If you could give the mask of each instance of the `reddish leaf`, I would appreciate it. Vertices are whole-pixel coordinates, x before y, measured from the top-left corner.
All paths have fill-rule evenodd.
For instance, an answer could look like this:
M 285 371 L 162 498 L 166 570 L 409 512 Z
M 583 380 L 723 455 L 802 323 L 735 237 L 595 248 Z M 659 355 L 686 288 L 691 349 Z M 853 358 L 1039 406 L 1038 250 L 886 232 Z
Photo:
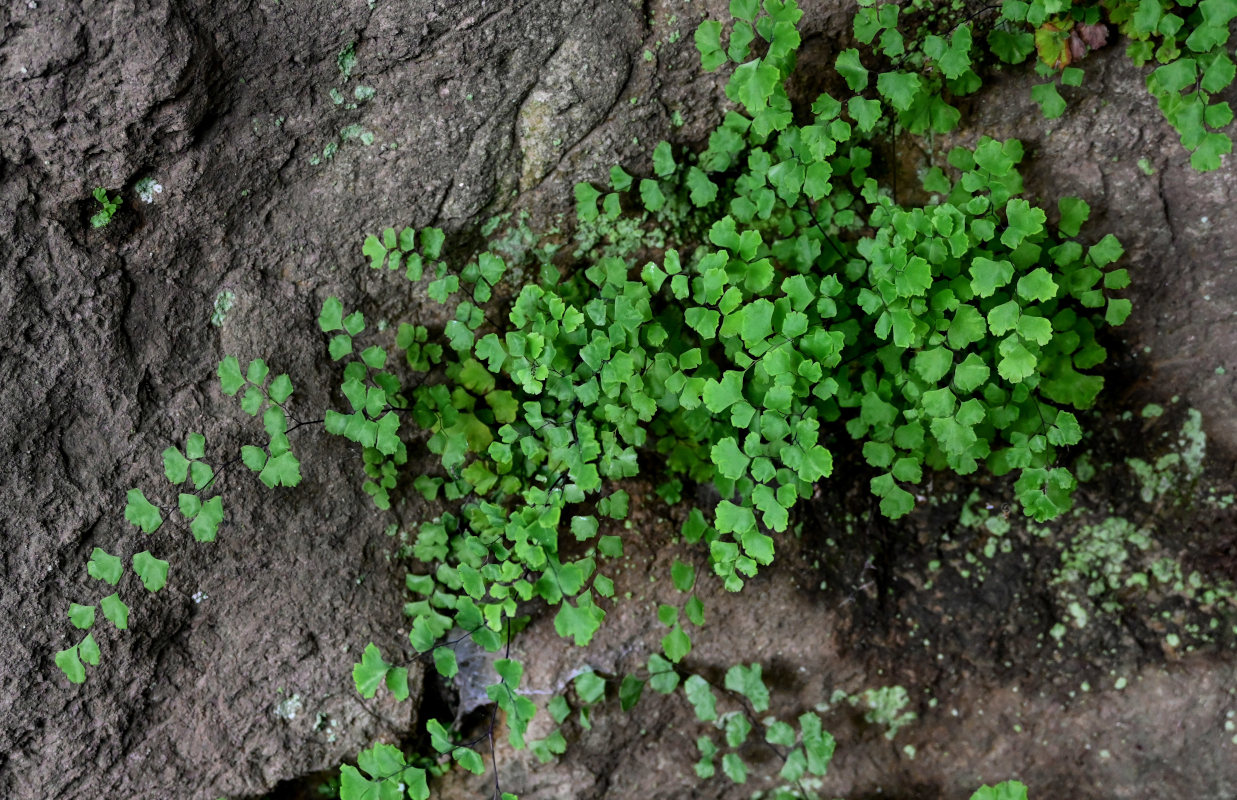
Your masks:
M 1091 49 L 1098 49 L 1104 47 L 1108 41 L 1109 32 L 1107 26 L 1103 24 L 1079 24 L 1075 29 L 1075 31 L 1084 43 Z

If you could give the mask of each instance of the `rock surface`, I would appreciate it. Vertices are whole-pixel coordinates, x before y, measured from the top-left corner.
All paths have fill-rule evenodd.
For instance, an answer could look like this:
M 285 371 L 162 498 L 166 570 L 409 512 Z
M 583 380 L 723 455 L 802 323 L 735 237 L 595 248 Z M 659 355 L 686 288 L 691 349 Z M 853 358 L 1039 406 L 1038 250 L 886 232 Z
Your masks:
M 365 269 L 358 242 L 385 224 L 440 225 L 463 236 L 517 200 L 549 210 L 566 206 L 573 181 L 600 177 L 613 162 L 640 171 L 656 141 L 701 142 L 720 113 L 718 78 L 700 74 L 690 35 L 702 12 L 720 17 L 726 3 L 557 0 L 550 2 L 135 0 L 124 2 L 34 0 L 0 8 L 0 406 L 0 524 L 5 581 L 0 597 L 0 797 L 210 798 L 261 794 L 281 781 L 337 764 L 377 737 L 398 741 L 415 729 L 412 706 L 357 698 L 349 674 L 358 650 L 371 639 L 393 653 L 406 644 L 396 537 L 422 510 L 414 504 L 383 515 L 359 491 L 360 454 L 310 425 L 292 435 L 306 477 L 298 489 L 268 491 L 237 467 L 220 479 L 228 516 L 217 543 L 196 546 L 181 527 L 146 537 L 123 520 L 124 491 L 137 485 L 166 506 L 175 500 L 161 476 L 159 451 L 198 430 L 217 469 L 262 432 L 218 390 L 213 369 L 223 354 L 264 358 L 296 383 L 292 413 L 309 422 L 333 405 L 338 377 L 314 324 L 322 297 L 335 293 L 372 320 L 427 318 L 422 297 Z M 949 654 L 958 676 L 927 673 L 897 652 L 888 613 L 875 654 L 863 655 L 865 628 L 837 606 L 866 584 L 861 557 L 840 596 L 808 591 L 807 559 L 770 574 L 761 609 L 717 597 L 716 619 L 732 616 L 744 659 L 774 659 L 787 711 L 813 706 L 827 689 L 872 686 L 874 670 L 900 668 L 899 680 L 958 694 L 961 722 L 940 711 L 895 745 L 840 711 L 834 722 L 845 749 L 829 790 L 850 797 L 961 797 L 978 779 L 1035 776 L 1040 797 L 1237 797 L 1223 714 L 1231 702 L 1232 659 L 1166 663 L 1162 654 L 1114 656 L 1139 689 L 1063 709 L 1065 691 L 1032 660 L 1012 677 L 997 657 Z M 1087 80 L 1061 121 L 1044 122 L 1027 95 L 1032 78 L 1021 70 L 988 87 L 972 106 L 967 135 L 1019 136 L 1028 142 L 1028 186 L 1047 202 L 1077 193 L 1095 208 L 1090 234 L 1116 233 L 1126 245 L 1137 310 L 1124 332 L 1123 401 L 1181 399 L 1202 411 L 1220 463 L 1236 444 L 1237 274 L 1233 168 L 1198 176 L 1116 47 L 1087 59 Z M 530 797 L 723 796 L 721 788 L 690 789 L 690 709 L 668 700 L 642 718 L 604 718 L 600 739 L 551 769 L 516 761 L 508 779 Z M 134 611 L 126 633 L 96 625 L 104 658 L 82 687 L 69 686 L 52 663 L 54 652 L 78 640 L 64 615 L 70 601 L 94 603 L 103 593 L 84 568 L 94 546 L 126 557 L 145 548 L 173 563 L 169 588 L 150 597 L 130 573 L 119 590 Z M 558 688 L 578 665 L 542 621 L 527 636 L 532 685 Z M 823 64 L 848 22 L 845 7 L 810 8 L 803 64 Z M 657 638 L 635 610 L 594 657 L 619 670 Z M 91 229 L 96 185 L 125 199 L 109 226 Z M 694 657 L 705 670 L 734 659 L 731 641 L 700 642 Z M 1124 744 L 1087 747 L 1096 731 L 1125 727 Z M 147 205 L 135 189 L 147 177 L 163 187 Z M 1001 735 L 1011 723 L 1027 726 L 1023 740 Z M 811 623 L 767 625 L 771 613 Z M 909 762 L 901 746 L 914 742 L 922 756 Z

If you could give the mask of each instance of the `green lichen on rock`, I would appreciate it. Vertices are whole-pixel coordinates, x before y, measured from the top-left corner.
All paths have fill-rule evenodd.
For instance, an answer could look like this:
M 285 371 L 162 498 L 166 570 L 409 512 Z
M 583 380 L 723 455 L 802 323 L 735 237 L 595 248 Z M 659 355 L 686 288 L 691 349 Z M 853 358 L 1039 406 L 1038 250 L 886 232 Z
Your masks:
M 210 324 L 216 327 L 221 327 L 225 321 L 228 314 L 235 304 L 236 298 L 236 294 L 228 290 L 220 290 L 216 296 L 214 301 L 212 314 L 210 318 Z
M 1097 598 L 1108 592 L 1116 592 L 1126 585 L 1130 563 L 1136 560 L 1136 554 L 1150 550 L 1153 541 L 1147 531 L 1120 517 L 1109 517 L 1098 524 L 1083 525 L 1068 543 L 1061 555 L 1061 565 L 1054 580 L 1054 585 L 1082 585 L 1088 597 Z
M 888 728 L 884 734 L 886 739 L 893 740 L 901 729 L 917 720 L 917 714 L 906 709 L 910 702 L 908 692 L 903 686 L 890 686 L 866 689 L 857 696 L 849 698 L 852 705 L 864 707 L 864 720 L 870 723 Z
M 1152 503 L 1171 494 L 1177 501 L 1188 501 L 1193 499 L 1192 489 L 1203 473 L 1206 454 L 1206 434 L 1203 429 L 1201 413 L 1196 409 L 1189 409 L 1176 440 L 1174 449 L 1150 461 L 1139 458 L 1128 458 L 1125 463 L 1133 472 L 1139 483 L 1139 496 L 1145 503 Z M 1156 413 L 1148 414 L 1149 406 L 1143 410 L 1143 418 L 1159 417 Z

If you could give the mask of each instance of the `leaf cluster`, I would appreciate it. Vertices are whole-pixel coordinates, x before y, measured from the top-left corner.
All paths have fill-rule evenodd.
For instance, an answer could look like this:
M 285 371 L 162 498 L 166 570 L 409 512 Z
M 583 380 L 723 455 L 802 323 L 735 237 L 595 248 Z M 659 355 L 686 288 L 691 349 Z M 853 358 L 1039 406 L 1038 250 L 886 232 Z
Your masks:
M 287 434 L 289 417 L 285 405 L 294 391 L 289 375 L 282 374 L 269 380 L 270 370 L 261 358 L 250 361 L 243 375 L 237 357 L 227 356 L 220 364 L 218 371 L 222 391 L 231 397 L 240 393 L 241 409 L 251 416 L 261 415 L 268 441 L 264 448 L 248 444 L 241 448 L 241 460 L 250 470 L 257 472 L 260 480 L 271 489 L 277 486 L 295 487 L 301 481 L 300 462 L 292 452 Z
M 198 542 L 213 542 L 224 515 L 221 497 L 215 496 L 203 501 L 202 494 L 212 488 L 216 478 L 215 470 L 205 462 L 205 436 L 192 432 L 185 440 L 184 450 L 171 445 L 161 453 L 165 475 L 169 483 L 185 490 L 178 494 L 177 510 L 188 525 L 191 533 Z M 71 624 L 77 629 L 89 631 L 95 623 L 97 610 L 120 631 L 129 628 L 129 607 L 116 592 L 102 598 L 96 605 L 71 604 L 68 613 Z M 148 536 L 161 529 L 165 521 L 165 510 L 151 502 L 139 487 L 127 491 L 124 518 Z M 54 660 L 71 682 L 82 683 L 85 679 L 84 664 L 99 665 L 100 649 L 93 635 L 89 634 L 74 646 L 57 653 Z M 148 549 L 131 556 L 132 571 L 147 591 L 156 593 L 166 585 L 170 566 L 168 562 L 155 557 Z M 118 587 L 124 574 L 124 559 L 95 546 L 87 565 L 87 575 L 112 587 Z
M 250 416 L 261 416 L 267 437 L 266 446 L 243 445 L 238 458 L 268 487 L 298 485 L 301 479 L 300 462 L 292 452 L 288 435 L 290 418 L 286 408 L 294 389 L 288 374 L 271 377 L 269 368 L 262 359 L 253 359 L 243 373 L 236 357 L 230 355 L 222 360 L 217 371 L 223 393 L 239 397 L 242 410 Z M 163 508 L 153 503 L 139 487 L 127 491 L 123 517 L 148 536 L 160 530 L 169 517 L 179 516 L 197 543 L 213 543 L 225 516 L 222 495 L 205 496 L 215 487 L 219 473 L 205 460 L 206 439 L 201 433 L 189 433 L 182 448 L 170 445 L 161 454 L 165 478 L 178 490 L 175 507 Z M 100 648 L 90 633 L 83 641 L 56 654 L 55 661 L 71 682 L 80 684 L 86 678 L 83 664 L 98 665 Z M 166 586 L 170 564 L 146 551 L 133 554 L 131 561 L 134 573 L 148 591 L 156 592 Z M 95 547 L 87 567 L 89 576 L 117 587 L 124 573 L 123 560 Z M 97 606 L 118 629 L 128 628 L 129 608 L 116 592 L 101 600 Z M 95 620 L 95 607 L 72 603 L 69 612 L 70 622 L 77 628 L 89 631 Z
M 448 680 L 460 670 L 452 646 L 465 637 L 495 653 L 523 621 L 527 602 L 554 606 L 554 629 L 579 647 L 590 643 L 616 597 L 607 566 L 622 554 L 630 499 L 619 483 L 653 461 L 671 481 L 714 485 L 723 499 L 708 513 L 693 509 L 682 530 L 684 540 L 703 548 L 710 571 L 733 591 L 774 558 L 777 534 L 787 531 L 795 505 L 833 472 L 834 451 L 856 444 L 884 514 L 898 518 L 914 509 L 916 486 L 931 471 L 1014 473 L 1024 512 L 1041 521 L 1068 509 L 1074 479 L 1058 459 L 1083 436 L 1074 411 L 1091 406 L 1103 380 L 1089 372 L 1107 356 L 1095 333 L 1125 320 L 1130 302 L 1111 294 L 1129 283 L 1124 271 L 1109 267 L 1123 252 L 1111 235 L 1088 247 L 1074 240 L 1091 211 L 1081 199 L 1060 200 L 1055 222 L 1021 195 L 1021 144 L 983 139 L 925 173 L 928 206 L 905 208 L 874 178 L 874 137 L 893 127 L 922 132 L 950 130 L 958 115 L 942 95 L 973 92 L 970 28 L 911 44 L 895 35 L 898 16 L 885 6 L 862 7 L 856 25 L 861 42 L 879 41 L 883 59 L 917 53 L 910 67 L 877 72 L 855 49 L 838 55 L 837 70 L 852 94 L 840 100 L 824 93 L 797 118 L 785 88 L 800 44 L 795 3 L 735 1 L 731 27 L 706 20 L 695 36 L 706 69 L 736 62 L 725 89 L 734 106 L 700 153 L 678 153 L 665 141 L 652 150 L 652 173 L 642 178 L 616 165 L 606 186 L 577 185 L 575 213 L 583 226 L 649 219 L 674 207 L 703 220 L 703 241 L 691 248 L 667 246 L 647 261 L 606 253 L 563 273 L 548 263 L 513 271 L 499 253 L 488 249 L 454 267 L 443 260 L 441 232 L 388 229 L 362 247 L 373 268 L 404 269 L 454 314 L 440 332 L 402 324 L 394 337 L 400 360 L 376 343 L 355 354 L 365 318 L 328 297 L 319 321 L 334 359 L 350 358 L 341 391 L 351 410 L 327 413 L 327 428 L 364 446 L 368 490 L 385 509 L 408 457 L 400 420 L 412 420 L 440 467 L 411 481 L 428 502 L 449 502 L 450 510 L 420 524 L 411 552 L 425 567 L 408 576 L 411 645 Z M 709 714 L 711 690 L 681 668 L 692 652 L 691 629 L 705 623 L 693 565 L 676 561 L 670 578 L 686 602 L 658 606 L 662 651 L 650 656 L 646 676 L 625 675 L 616 690 L 622 707 L 634 705 L 647 684 L 660 693 L 683 689 L 699 713 Z M 549 758 L 563 747 L 561 730 L 534 744 L 523 739 L 534 707 L 518 693 L 518 664 L 488 691 L 507 716 L 513 742 Z M 369 651 L 355 672 L 361 693 L 373 693 L 390 668 Z M 583 724 L 606 684 L 583 676 L 577 682 Z M 726 687 L 756 692 L 759 667 L 740 673 Z M 827 761 L 822 744 L 804 744 L 795 759 Z M 722 771 L 738 780 L 742 760 L 733 752 L 722 757 Z M 531 273 L 539 278 L 496 291 L 502 281 Z M 824 741 L 803 722 L 797 741 Z
M 853 25 L 856 42 L 867 47 L 866 55 L 856 48 L 845 49 L 835 60 L 837 74 L 858 97 L 848 100 L 848 110 L 863 130 L 871 130 L 881 118 L 875 103 L 882 100 L 897 111 L 896 124 L 913 133 L 951 131 L 961 119 L 951 100 L 975 92 L 982 84 L 983 64 L 993 61 L 1009 65 L 1023 64 L 1034 53 L 1036 74 L 1049 80 L 1034 86 L 1030 93 L 1048 119 L 1060 118 L 1068 106 L 1060 87 L 1080 87 L 1084 79 L 1083 60 L 1090 51 L 1107 45 L 1112 29 L 1128 39 L 1127 54 L 1135 65 L 1159 64 L 1146 78 L 1146 86 L 1190 153 L 1192 166 L 1199 171 L 1216 170 L 1232 148 L 1231 136 L 1223 131 L 1233 122 L 1232 108 L 1217 96 L 1233 82 L 1237 69 L 1228 49 L 1231 21 L 1237 17 L 1237 0 L 1008 0 L 964 14 L 960 6 L 861 0 Z M 707 70 L 722 65 L 729 54 L 741 62 L 747 51 L 741 47 L 733 55 L 720 47 L 721 23 L 711 23 L 702 48 L 702 60 Z M 743 43 L 747 37 L 740 21 L 735 23 L 731 38 Z M 712 45 L 715 30 L 719 46 Z
M 420 565 L 406 576 L 411 647 L 446 680 L 461 672 L 454 646 L 466 640 L 496 654 L 527 621 L 531 603 L 550 607 L 556 633 L 580 647 L 590 644 L 617 598 L 612 575 L 633 530 L 623 480 L 656 469 L 668 502 L 691 484 L 712 486 L 721 498 L 711 509 L 692 509 L 680 531 L 709 573 L 734 592 L 769 564 L 799 502 L 833 474 L 835 453 L 856 465 L 888 518 L 909 514 L 932 472 L 1011 474 L 1024 513 L 1040 522 L 1068 510 L 1075 479 L 1061 461 L 1083 434 L 1074 411 L 1091 407 L 1104 381 L 1092 372 L 1107 356 L 1096 334 L 1129 315 L 1121 245 L 1110 235 L 1088 246 L 1076 240 L 1091 211 L 1081 198 L 1063 198 L 1052 215 L 1022 197 L 1021 143 L 983 138 L 923 173 L 927 204 L 907 207 L 881 181 L 880 136 L 949 133 L 961 119 L 953 100 L 979 88 L 970 20 L 908 35 L 904 29 L 925 19 L 924 4 L 861 2 L 854 23 L 856 44 L 836 55 L 834 89 L 795 109 L 786 88 L 801 44 L 795 0 L 731 0 L 731 22 L 705 20 L 694 35 L 704 69 L 729 69 L 725 92 L 733 106 L 698 154 L 658 143 L 647 174 L 613 166 L 607 185 L 578 184 L 573 193 L 580 227 L 640 233 L 652 220 L 683 216 L 699 239 L 658 243 L 637 261 L 631 251 L 582 248 L 585 258 L 564 271 L 548 260 L 554 248 L 524 249 L 541 262 L 516 268 L 496 245 L 457 262 L 444 257 L 445 235 L 440 229 L 389 228 L 364 240 L 361 252 L 374 270 L 400 271 L 450 312 L 441 329 L 405 322 L 392 331 L 328 296 L 317 320 L 331 358 L 342 365 L 341 407 L 324 413 L 325 430 L 361 446 L 365 490 L 383 510 L 400 497 L 400 480 L 443 511 L 419 523 L 411 552 Z M 723 739 L 701 736 L 696 774 L 747 781 L 743 747 L 761 739 L 781 757 L 786 782 L 826 774 L 835 743 L 813 712 L 788 723 L 769 716 L 770 698 L 759 664 L 732 664 L 719 688 L 689 669 L 693 633 L 706 623 L 695 564 L 676 559 L 669 572 L 678 600 L 657 605 L 661 648 L 634 674 L 580 673 L 571 685 L 579 726 L 590 727 L 592 710 L 610 694 L 627 711 L 650 689 L 663 695 L 681 691 L 700 721 L 716 723 Z M 302 475 L 289 441 L 291 380 L 255 358 L 245 369 L 230 355 L 218 367 L 221 389 L 263 422 L 267 443 L 241 447 L 240 460 L 268 486 L 296 486 Z M 505 717 L 510 743 L 547 759 L 563 752 L 573 703 L 561 695 L 547 705 L 556 727 L 542 740 L 527 737 L 538 706 L 520 689 L 523 665 L 501 657 L 486 695 Z M 1037 50 L 1045 60 L 1072 7 L 1068 0 L 1004 0 L 1001 23 L 985 37 L 996 57 L 1014 64 Z M 165 475 L 182 491 L 177 507 L 199 541 L 212 541 L 223 517 L 222 500 L 199 498 L 216 480 L 197 435 L 163 453 Z M 426 772 L 393 747 L 376 745 L 340 776 L 344 799 L 427 798 Z M 368 699 L 385 687 L 398 701 L 409 698 L 408 667 L 389 663 L 371 642 L 353 669 L 355 686 Z M 440 720 L 426 726 L 439 760 L 483 772 L 477 741 L 460 743 Z M 148 534 L 160 528 L 166 513 L 133 488 L 124 516 Z M 72 681 L 99 658 L 90 635 L 55 659 Z M 132 556 L 133 571 L 151 592 L 165 585 L 169 565 L 147 552 Z M 96 548 L 88 572 L 115 587 L 124 569 L 121 559 Z M 405 476 L 414 436 L 436 459 L 426 473 Z M 127 627 L 129 609 L 113 594 L 98 607 L 117 628 Z M 70 621 L 83 631 L 94 625 L 95 606 L 71 606 Z M 1225 14 L 1218 0 L 1200 0 L 1204 28 Z M 1179 94 L 1191 84 L 1164 72 L 1155 85 Z M 983 791 L 1014 797 L 1015 783 Z M 1073 24 L 1096 25 L 1092 8 Z
M 1191 166 L 1202 172 L 1219 169 L 1222 156 L 1232 152 L 1232 137 L 1219 129 L 1228 128 L 1234 117 L 1229 103 L 1215 97 L 1233 83 L 1237 70 L 1228 48 L 1231 21 L 1237 17 L 1237 3 L 1232 0 L 1103 0 L 1095 3 L 1064 0 L 1002 0 L 999 25 L 989 40 L 997 57 L 1008 63 L 1018 63 L 1025 58 L 1027 37 L 1032 37 L 1039 59 L 1036 70 L 1049 77 L 1059 70 L 1062 85 L 1080 86 L 1084 73 L 1074 64 L 1092 48 L 1106 44 L 1110 25 L 1130 41 L 1125 51 L 1135 65 L 1158 64 L 1146 77 L 1146 89 L 1154 96 L 1167 121 L 1177 130 L 1182 146 L 1191 152 Z M 1059 117 L 1067 106 L 1053 81 L 1036 86 L 1031 93 L 1048 118 Z M 1011 48 L 1010 41 L 1020 41 L 1024 45 Z

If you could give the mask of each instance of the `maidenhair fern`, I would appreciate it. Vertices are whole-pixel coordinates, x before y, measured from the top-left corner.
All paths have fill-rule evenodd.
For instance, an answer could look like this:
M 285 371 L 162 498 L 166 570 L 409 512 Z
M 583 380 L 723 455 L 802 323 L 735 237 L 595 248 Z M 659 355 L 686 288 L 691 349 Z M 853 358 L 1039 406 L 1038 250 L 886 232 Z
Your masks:
M 1067 0 L 1003 0 L 999 20 L 975 28 L 990 8 L 861 2 L 854 23 L 856 47 L 843 49 L 809 107 L 794 108 L 786 88 L 801 42 L 795 0 L 731 0 L 731 22 L 703 21 L 694 37 L 705 70 L 730 69 L 725 91 L 733 106 L 698 154 L 658 143 L 649 174 L 615 165 L 605 186 L 578 184 L 574 195 L 580 228 L 639 231 L 678 216 L 678 242 L 652 242 L 641 260 L 609 253 L 566 268 L 545 258 L 530 270 L 512 268 L 497 245 L 470 258 L 447 258 L 442 230 L 387 229 L 361 246 L 372 268 L 401 273 L 451 313 L 442 330 L 405 322 L 391 332 L 327 297 L 318 320 L 330 357 L 342 365 L 341 408 L 325 412 L 324 429 L 361 446 L 366 492 L 385 510 L 410 486 L 440 511 L 420 524 L 411 553 L 421 565 L 407 576 L 410 644 L 446 680 L 460 672 L 453 647 L 466 639 L 495 654 L 527 623 L 528 603 L 551 606 L 556 633 L 580 647 L 589 645 L 618 598 L 610 575 L 626 546 L 620 525 L 631 509 L 622 480 L 657 469 L 664 499 L 677 503 L 690 483 L 714 486 L 721 500 L 687 515 L 682 540 L 705 551 L 711 573 L 731 592 L 772 562 L 799 502 L 833 474 L 835 454 L 863 476 L 887 518 L 911 514 L 930 472 L 1009 474 L 1025 515 L 1041 522 L 1068 510 L 1074 483 L 1067 452 L 1083 436 L 1075 411 L 1091 407 L 1104 381 L 1093 371 L 1108 355 L 1096 335 L 1129 315 L 1121 245 L 1110 234 L 1089 245 L 1076 240 L 1091 211 L 1081 198 L 1063 198 L 1050 213 L 1022 197 L 1021 143 L 981 137 L 973 147 L 957 147 L 922 173 L 923 205 L 903 206 L 892 167 L 877 156 L 890 135 L 947 133 L 961 121 L 953 100 L 980 88 L 977 39 L 1000 61 L 1017 64 L 1038 51 L 1041 73 L 1076 86 L 1082 77 L 1073 64 L 1099 41 L 1104 19 L 1138 39 L 1131 55 L 1164 63 L 1148 80 L 1200 168 L 1214 168 L 1228 138 L 1202 129 L 1230 121 L 1208 97 L 1234 78 L 1224 47 L 1233 0 L 1072 3 Z M 584 671 L 545 707 L 556 726 L 543 739 L 527 739 L 537 707 L 521 690 L 523 666 L 504 652 L 486 694 L 505 716 L 509 741 L 544 761 L 564 752 L 568 719 L 588 729 L 593 710 L 610 696 L 626 711 L 652 692 L 677 693 L 718 732 L 699 736 L 696 775 L 748 781 L 743 745 L 763 740 L 779 758 L 783 798 L 808 796 L 801 779 L 826 774 L 835 745 L 815 711 L 785 720 L 770 715 L 770 694 L 759 663 L 731 665 L 718 684 L 691 669 L 692 637 L 707 621 L 695 566 L 676 560 L 668 576 L 676 594 L 657 605 L 661 645 L 630 675 Z M 217 370 L 222 390 L 263 423 L 266 443 L 242 446 L 238 459 L 270 488 L 297 486 L 302 474 L 289 442 L 291 381 L 256 358 L 245 368 L 228 356 Z M 439 720 L 426 726 L 438 766 L 378 744 L 341 771 L 341 798 L 428 798 L 427 777 L 449 761 L 484 772 L 480 740 L 462 742 Z M 213 541 L 224 514 L 201 435 L 162 455 L 177 501 L 161 506 L 131 489 L 124 517 L 149 535 L 178 513 L 198 541 Z M 352 673 L 358 692 L 410 698 L 409 671 L 369 643 Z M 117 628 L 128 627 L 129 608 L 115 592 L 94 605 L 70 605 L 70 623 L 89 632 L 98 611 Z M 101 657 L 89 633 L 55 660 L 74 683 Z M 146 550 L 129 558 L 135 578 L 150 592 L 166 585 L 170 566 Z M 126 560 L 95 548 L 88 575 L 118 588 Z M 1025 786 L 1011 782 L 977 791 L 976 800 L 1026 798 Z M 1052 82 L 1032 91 L 1048 113 L 1060 113 L 1064 100 Z M 435 458 L 410 457 L 416 437 Z M 430 462 L 425 474 L 407 475 L 409 464 Z
M 164 474 L 173 491 L 151 493 L 166 500 L 166 505 L 156 505 L 139 487 L 127 491 L 124 518 L 148 536 L 162 531 L 169 520 L 182 521 L 196 542 L 213 543 L 225 516 L 221 494 L 213 494 L 219 474 L 206 459 L 206 438 L 198 432 L 187 435 L 183 450 L 171 445 L 162 452 Z M 268 441 L 264 447 L 244 445 L 239 458 L 269 487 L 296 486 L 300 480 L 299 461 L 290 450 L 287 404 L 294 388 L 286 373 L 268 381 L 269 369 L 261 359 L 252 360 L 243 375 L 237 358 L 229 356 L 219 366 L 218 374 L 224 394 L 241 396 L 241 408 L 252 417 L 261 414 Z M 72 683 L 85 681 L 84 664 L 99 665 L 101 649 L 91 633 L 80 642 L 56 654 L 55 661 Z M 149 592 L 157 592 L 167 584 L 170 565 L 145 549 L 129 558 L 135 579 Z M 125 573 L 125 560 L 96 546 L 87 565 L 87 575 L 110 586 L 119 588 Z M 97 605 L 104 617 L 118 629 L 128 629 L 129 607 L 116 592 L 101 599 Z M 69 618 L 74 628 L 90 631 L 95 621 L 95 605 L 70 604 Z
M 1059 87 L 1079 87 L 1085 78 L 1081 66 L 1090 52 L 1108 44 L 1113 30 L 1128 38 L 1127 54 L 1135 65 L 1159 64 L 1146 75 L 1146 86 L 1191 155 L 1191 166 L 1200 171 L 1216 170 L 1233 146 L 1227 130 L 1234 119 L 1229 103 L 1217 97 L 1237 76 L 1229 45 L 1231 21 L 1237 17 L 1237 0 L 1003 0 L 998 4 L 932 3 L 920 0 L 905 3 L 861 0 L 853 23 L 856 40 L 870 47 L 869 66 L 879 65 L 884 69 L 876 79 L 878 91 L 897 108 L 900 126 L 914 133 L 951 130 L 960 117 L 947 98 L 974 93 L 982 84 L 981 65 L 991 59 L 1010 65 L 1022 64 L 1034 53 L 1036 74 L 1047 80 L 1032 87 L 1031 95 L 1049 119 L 1060 117 L 1068 107 Z M 854 92 L 867 87 L 868 71 L 855 48 L 840 53 L 835 67 Z M 875 125 L 877 117 L 861 99 L 852 99 L 850 112 L 864 131 Z M 716 50 L 703 51 L 706 67 L 718 63 Z M 734 26 L 741 42 L 746 36 L 739 22 Z M 985 51 L 974 46 L 977 38 L 988 44 Z
M 555 631 L 578 646 L 590 644 L 615 597 L 608 570 L 625 549 L 622 537 L 604 532 L 628 516 L 629 498 L 619 482 L 639 474 L 654 454 L 670 479 L 714 485 L 723 499 L 707 513 L 693 511 L 682 531 L 685 541 L 707 548 L 711 569 L 731 591 L 771 562 L 797 502 L 833 472 L 834 452 L 858 447 L 883 513 L 895 519 L 914 510 L 916 487 L 930 470 L 1010 472 L 1025 513 L 1041 522 L 1068 509 L 1074 482 L 1061 453 L 1083 435 L 1074 411 L 1091 406 L 1103 382 L 1090 371 L 1106 358 L 1095 332 L 1125 320 L 1130 301 L 1111 295 L 1128 284 L 1126 271 L 1110 268 L 1123 252 L 1111 235 L 1088 247 L 1074 240 L 1091 212 L 1084 200 L 1066 197 L 1050 215 L 1021 197 L 1021 144 L 983 138 L 924 173 L 929 205 L 905 208 L 877 181 L 873 139 L 893 125 L 915 132 L 949 131 L 959 119 L 946 97 L 976 89 L 969 27 L 925 39 L 901 67 L 878 73 L 856 49 L 838 55 L 837 74 L 852 96 L 818 95 L 802 124 L 796 124 L 786 87 L 800 42 L 795 4 L 734 2 L 734 24 L 702 23 L 695 38 L 706 69 L 737 61 L 725 91 L 736 104 L 699 154 L 677 153 L 664 141 L 653 150 L 653 174 L 642 177 L 615 166 L 607 186 L 577 185 L 576 212 L 583 226 L 629 218 L 646 225 L 674 207 L 704 219 L 704 243 L 691 249 L 668 248 L 644 263 L 609 256 L 566 273 L 541 263 L 537 283 L 500 285 L 512 273 L 498 252 L 484 251 L 454 272 L 442 259 L 442 232 L 389 229 L 366 240 L 364 251 L 374 268 L 400 269 L 414 282 L 429 272 L 428 296 L 455 309 L 435 350 L 423 328 L 402 327 L 395 338 L 353 354 L 364 321 L 330 297 L 320 320 L 335 359 L 350 357 L 341 389 L 351 409 L 328 414 L 328 428 L 364 446 L 368 492 L 385 508 L 406 460 L 399 419 L 424 429 L 441 468 L 412 482 L 426 499 L 451 505 L 421 527 L 412 552 L 426 567 L 408 577 L 413 646 L 447 679 L 459 669 L 450 647 L 464 635 L 491 652 L 503 648 L 528 601 L 556 606 Z M 688 600 L 658 606 L 662 647 L 637 674 L 577 677 L 573 703 L 557 697 L 550 710 L 560 725 L 574 706 L 583 719 L 611 684 L 623 709 L 636 704 L 646 686 L 663 693 L 682 690 L 702 721 L 721 720 L 724 739 L 701 738 L 698 775 L 748 779 L 738 748 L 755 732 L 782 748 L 784 779 L 824 773 L 833 747 L 815 714 L 767 725 L 751 714 L 769 708 L 759 665 L 731 667 L 721 688 L 687 669 L 692 631 L 705 623 L 693 568 L 676 562 L 670 581 Z M 524 739 L 535 708 L 519 694 L 519 665 L 504 659 L 489 695 L 506 715 L 511 743 L 549 758 L 564 746 L 561 729 L 534 743 Z M 896 32 L 896 8 L 861 8 L 857 36 L 893 59 L 912 52 Z M 379 690 L 392 669 L 371 644 L 355 675 L 366 697 Z M 482 764 L 436 726 L 434 748 L 478 772 Z M 425 375 L 409 388 L 399 378 L 404 366 Z

